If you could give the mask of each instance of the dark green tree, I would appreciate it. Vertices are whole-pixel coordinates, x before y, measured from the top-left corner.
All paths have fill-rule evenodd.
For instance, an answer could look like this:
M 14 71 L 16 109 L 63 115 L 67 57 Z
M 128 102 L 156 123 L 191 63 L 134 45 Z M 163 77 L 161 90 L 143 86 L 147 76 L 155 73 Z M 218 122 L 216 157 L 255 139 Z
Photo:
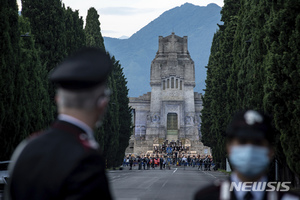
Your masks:
M 212 46 L 208 65 L 205 95 L 203 101 L 204 108 L 202 112 L 202 126 L 203 142 L 213 148 L 213 154 L 217 161 L 224 159 L 220 151 L 223 147 L 220 132 L 224 131 L 226 125 L 234 112 L 243 109 L 253 109 L 262 110 L 273 115 L 276 129 L 274 133 L 276 158 L 279 162 L 280 171 L 282 175 L 281 180 L 292 180 L 294 176 L 285 176 L 290 169 L 299 176 L 299 147 L 300 141 L 297 133 L 300 127 L 299 98 L 300 94 L 299 75 L 299 52 L 300 18 L 299 13 L 300 3 L 294 0 L 282 1 L 255 0 L 249 1 L 244 0 L 240 1 L 226 0 L 221 12 L 223 24 L 215 35 Z M 224 107 L 223 113 L 219 111 Z M 285 165 L 286 161 L 289 167 Z
M 83 47 L 86 45 L 85 37 L 85 33 L 83 27 L 84 22 L 83 21 L 82 17 L 79 17 L 79 13 L 78 10 L 73 11 L 69 6 L 65 11 L 65 25 L 66 33 L 65 31 L 66 37 L 66 51 L 68 55 L 69 55 L 74 52 Z
M 125 155 L 125 149 L 128 147 L 129 143 L 129 139 L 131 135 L 132 131 L 131 129 L 132 125 L 131 123 L 132 123 L 131 109 L 129 106 L 128 90 L 127 86 L 127 82 L 125 76 L 123 72 L 123 69 L 119 63 L 119 61 L 116 61 L 114 56 L 113 55 L 112 60 L 112 61 L 114 65 L 114 69 L 112 73 L 112 77 L 113 76 L 116 82 L 117 98 L 119 111 L 118 109 L 119 134 L 118 142 L 119 141 L 118 147 L 116 153 L 116 157 L 115 161 L 114 166 L 119 166 L 122 162 L 123 158 Z
M 25 35 L 27 34 L 31 37 L 22 37 L 20 41 L 20 65 L 19 72 L 17 77 L 17 81 L 16 90 L 19 91 L 19 95 L 17 95 L 18 105 L 22 105 L 19 110 L 21 116 L 19 136 L 22 139 L 27 136 L 31 133 L 44 129 L 52 119 L 52 113 L 49 114 L 48 108 L 51 103 L 49 95 L 47 91 L 48 87 L 47 74 L 48 74 L 45 66 L 41 64 L 39 54 L 40 56 L 40 52 L 36 48 L 34 38 L 32 35 L 29 21 L 22 16 L 19 16 L 19 20 L 20 34 Z
M 119 128 L 120 128 L 118 119 L 119 115 L 119 106 L 117 96 L 116 83 L 112 75 L 108 78 L 107 85 L 109 89 L 112 90 L 112 94 L 110 97 L 110 101 L 108 107 L 107 112 L 103 121 L 101 128 L 97 131 L 96 136 L 100 144 L 100 146 L 108 168 L 113 167 L 116 159 L 119 142 Z
M 300 95 L 300 75 L 299 71 L 300 63 L 299 59 L 300 41 L 300 13 L 299 15 L 300 3 L 297 1 L 289 0 L 285 1 L 281 0 L 281 1 L 272 2 L 271 7 L 270 17 L 265 26 L 266 36 L 264 41 L 268 49 L 268 50 L 264 64 L 266 69 L 267 84 L 265 86 L 265 92 L 266 94 L 264 100 L 265 109 L 270 111 L 273 115 L 276 129 L 280 132 L 280 140 L 285 157 L 281 156 L 281 162 L 287 163 L 291 170 L 299 176 L 300 176 L 300 163 L 299 165 L 300 153 L 299 149 L 300 141 L 299 135 L 300 125 L 300 103 L 299 99 Z
M 65 11 L 62 5 L 61 0 L 43 0 L 39 1 L 31 0 L 22 0 L 22 15 L 28 19 L 30 23 L 32 34 L 34 37 L 36 48 L 40 50 L 40 60 L 42 65 L 46 67 L 48 73 L 61 62 L 65 58 L 67 54 L 66 50 L 65 17 Z M 53 116 L 52 117 L 48 124 L 55 118 L 56 111 L 56 107 L 54 99 L 55 93 L 55 87 L 51 82 L 48 88 L 48 92 L 50 96 L 51 102 L 48 106 L 48 114 Z
M 203 135 L 203 142 L 212 148 L 212 150 L 215 162 L 219 163 L 223 169 L 225 166 L 225 140 L 224 135 L 226 128 L 231 116 L 232 110 L 235 110 L 236 94 L 234 91 L 236 84 L 232 79 L 236 77 L 232 76 L 233 51 L 232 53 L 233 42 L 235 35 L 238 14 L 240 5 L 237 1 L 227 0 L 221 12 L 222 16 L 223 25 L 219 25 L 219 31 L 214 35 L 209 62 L 207 68 L 207 77 L 205 94 L 203 100 L 202 120 L 201 131 Z
M 65 23 L 65 12 L 61 2 L 61 0 L 42 0 L 38 1 L 32 0 L 22 0 L 22 15 L 29 19 L 31 26 L 32 34 L 34 35 L 37 48 L 40 48 L 41 52 L 41 63 L 47 67 L 48 72 L 52 70 L 66 55 L 66 46 Z
M 100 145 L 107 163 L 107 167 L 116 167 L 120 165 L 125 154 L 125 150 L 129 143 L 129 139 L 131 134 L 131 110 L 128 104 L 129 103 L 128 94 L 127 82 L 120 64 L 119 65 L 119 61 L 116 61 L 115 57 L 112 57 L 113 69 L 111 74 L 108 80 L 107 85 L 112 91 L 109 105 L 102 125 L 96 133 L 96 138 Z M 99 16 L 95 8 L 89 8 L 86 20 L 85 32 L 86 38 L 86 46 L 91 46 L 105 49 L 100 27 Z
M 270 11 L 269 6 L 267 1 L 258 1 L 254 0 L 252 1 L 241 1 L 241 8 L 239 14 L 239 18 L 235 34 L 234 45 L 234 65 L 235 73 L 237 73 L 237 104 L 239 105 L 239 109 L 243 109 L 250 108 L 258 110 L 263 110 L 263 101 L 264 91 L 263 87 L 265 82 L 265 71 L 262 65 L 263 60 L 266 53 L 266 47 L 263 42 L 265 36 L 263 30 Z
M 204 107 L 202 111 L 202 117 L 201 115 L 202 121 L 201 126 L 202 140 L 204 144 L 210 146 L 212 149 L 214 160 L 218 163 L 222 162 L 222 157 L 219 155 L 221 148 L 218 146 L 220 142 L 219 137 L 220 139 L 220 133 L 218 123 L 216 119 L 218 111 L 218 108 L 215 107 L 219 101 L 215 95 L 218 95 L 217 91 L 217 86 L 218 78 L 214 75 L 216 75 L 216 70 L 218 70 L 219 49 L 220 45 L 219 44 L 220 40 L 221 32 L 217 32 L 214 36 L 213 40 L 213 44 L 211 48 L 211 53 L 208 64 L 207 69 L 207 73 L 206 86 L 205 93 L 203 99 L 203 105 Z
M 99 16 L 95 8 L 91 7 L 88 11 L 86 19 L 85 33 L 86 37 L 86 46 L 89 46 L 101 48 L 105 49 L 104 45 L 104 41 L 101 32 L 100 25 Z
M 0 39 L 1 43 L 0 50 L 0 106 L 0 139 L 1 143 L 0 148 L 0 160 L 4 160 L 9 159 L 13 149 L 19 141 L 15 134 L 16 126 L 19 126 L 19 118 L 16 118 L 16 106 L 15 93 L 16 77 L 18 72 L 19 60 L 19 45 L 20 35 L 18 27 L 18 9 L 16 1 L 4 0 L 0 0 Z

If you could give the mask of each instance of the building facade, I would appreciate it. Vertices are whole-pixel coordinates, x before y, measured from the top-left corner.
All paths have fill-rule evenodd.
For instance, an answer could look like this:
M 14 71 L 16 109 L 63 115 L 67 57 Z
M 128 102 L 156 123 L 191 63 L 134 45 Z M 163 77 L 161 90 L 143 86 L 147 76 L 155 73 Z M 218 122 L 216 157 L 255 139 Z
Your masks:
M 151 64 L 150 81 L 151 91 L 139 97 L 130 98 L 130 105 L 133 109 L 133 114 L 134 132 L 127 149 L 127 153 L 143 154 L 150 153 L 155 149 L 159 148 L 165 141 L 169 142 L 179 142 L 187 149 L 189 154 L 210 154 L 210 148 L 203 146 L 200 140 L 201 136 L 200 128 L 202 104 L 201 94 L 194 92 L 195 82 L 195 65 L 188 51 L 187 36 L 179 37 L 173 33 L 166 37 L 159 36 L 159 45 L 157 53 Z

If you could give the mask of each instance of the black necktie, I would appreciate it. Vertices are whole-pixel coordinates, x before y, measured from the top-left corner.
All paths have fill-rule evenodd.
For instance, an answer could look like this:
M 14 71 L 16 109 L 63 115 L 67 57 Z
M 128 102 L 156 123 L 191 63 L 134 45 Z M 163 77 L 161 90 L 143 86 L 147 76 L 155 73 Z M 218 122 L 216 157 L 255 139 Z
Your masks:
M 247 192 L 243 199 L 246 200 L 253 200 L 253 196 L 250 191 L 248 192 Z

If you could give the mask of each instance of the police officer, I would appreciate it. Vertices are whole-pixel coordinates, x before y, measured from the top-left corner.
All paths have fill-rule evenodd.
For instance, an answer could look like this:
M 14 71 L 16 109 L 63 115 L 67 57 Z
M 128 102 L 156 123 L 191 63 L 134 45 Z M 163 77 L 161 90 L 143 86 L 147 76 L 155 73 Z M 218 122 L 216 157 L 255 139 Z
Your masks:
M 252 110 L 247 110 L 236 114 L 228 128 L 227 133 L 227 152 L 229 156 L 229 160 L 233 169 L 229 181 L 217 182 L 198 191 L 195 196 L 195 200 L 214 199 L 220 199 L 255 200 L 270 199 L 274 200 L 285 199 L 299 199 L 298 195 L 290 193 L 286 193 L 278 191 L 274 191 L 274 189 L 262 186 L 268 182 L 267 174 L 267 170 L 274 154 L 272 144 L 274 136 L 274 131 L 271 125 L 271 121 L 269 117 L 259 112 Z M 244 187 L 233 187 L 235 186 L 246 184 L 246 189 L 241 189 Z M 261 192 L 256 189 L 260 183 L 260 188 L 264 187 Z
M 20 200 L 28 199 L 32 200 L 65 199 L 111 199 L 107 178 L 105 174 L 105 164 L 99 150 L 99 144 L 94 140 L 93 129 L 100 124 L 109 101 L 109 91 L 106 86 L 106 81 L 112 67 L 110 56 L 105 51 L 95 48 L 86 48 L 72 55 L 56 67 L 50 75 L 50 80 L 58 86 L 56 97 L 58 109 L 58 118 L 48 129 L 32 136 L 21 143 L 15 151 L 12 157 L 12 162 L 9 167 L 10 175 L 9 183 L 5 192 L 5 199 Z

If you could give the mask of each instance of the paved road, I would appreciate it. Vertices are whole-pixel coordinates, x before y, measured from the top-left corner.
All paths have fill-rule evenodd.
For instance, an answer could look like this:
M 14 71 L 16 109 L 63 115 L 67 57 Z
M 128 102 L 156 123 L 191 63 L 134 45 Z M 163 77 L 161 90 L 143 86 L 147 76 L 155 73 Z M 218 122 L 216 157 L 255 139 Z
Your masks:
M 150 199 L 169 200 L 183 200 L 193 199 L 193 196 L 198 189 L 218 179 L 226 179 L 228 176 L 220 172 L 210 171 L 198 171 L 196 167 L 186 167 L 186 170 L 182 167 L 174 167 L 169 170 L 160 170 L 158 167 L 154 170 L 138 170 L 135 168 L 130 171 L 128 167 L 123 170 L 108 171 L 107 173 L 113 197 L 117 200 L 146 200 Z

